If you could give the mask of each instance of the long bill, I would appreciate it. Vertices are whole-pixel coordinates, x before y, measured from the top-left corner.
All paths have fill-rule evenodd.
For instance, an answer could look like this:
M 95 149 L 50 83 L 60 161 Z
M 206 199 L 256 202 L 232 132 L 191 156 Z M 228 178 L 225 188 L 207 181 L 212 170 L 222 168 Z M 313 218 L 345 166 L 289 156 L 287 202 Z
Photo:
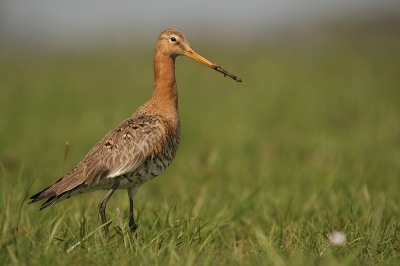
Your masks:
M 185 55 L 207 66 L 227 76 L 238 82 L 242 82 L 242 80 L 236 76 L 230 73 L 219 66 L 211 62 L 205 58 L 200 55 L 191 48 L 189 48 L 185 51 Z

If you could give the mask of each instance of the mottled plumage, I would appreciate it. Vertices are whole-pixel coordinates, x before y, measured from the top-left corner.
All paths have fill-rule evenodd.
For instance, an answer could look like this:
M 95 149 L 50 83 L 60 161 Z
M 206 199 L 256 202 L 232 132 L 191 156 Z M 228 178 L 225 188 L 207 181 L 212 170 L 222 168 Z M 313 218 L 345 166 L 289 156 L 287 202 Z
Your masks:
M 154 88 L 152 98 L 142 106 L 129 118 L 124 121 L 106 135 L 93 147 L 76 167 L 49 187 L 31 197 L 28 203 L 32 203 L 43 199 L 47 199 L 40 209 L 44 209 L 58 202 L 80 194 L 102 189 L 109 191 L 99 205 L 99 210 L 102 222 L 106 224 L 105 210 L 107 202 L 116 189 L 127 189 L 130 200 L 130 227 L 133 232 L 136 228 L 133 215 L 133 198 L 142 184 L 161 174 L 171 163 L 177 152 L 180 139 L 180 123 L 178 109 L 178 96 L 175 75 L 175 58 L 179 55 L 186 55 L 232 78 L 237 81 L 241 80 L 202 57 L 192 50 L 185 36 L 177 30 L 169 29 L 160 34 L 156 46 L 154 60 Z M 108 235 L 108 226 L 104 226 L 105 232 Z

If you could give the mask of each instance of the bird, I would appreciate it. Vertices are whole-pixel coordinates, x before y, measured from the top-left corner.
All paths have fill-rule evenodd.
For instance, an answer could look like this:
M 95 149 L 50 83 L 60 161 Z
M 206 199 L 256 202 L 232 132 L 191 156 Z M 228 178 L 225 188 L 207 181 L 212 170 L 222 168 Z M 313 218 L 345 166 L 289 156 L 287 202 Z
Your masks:
M 78 165 L 51 185 L 29 198 L 28 204 L 46 199 L 39 209 L 43 210 L 59 202 L 81 194 L 99 190 L 109 190 L 98 205 L 99 212 L 103 225 L 105 236 L 109 234 L 109 225 L 105 213 L 107 202 L 116 190 L 127 189 L 130 205 L 129 214 L 129 228 L 132 233 L 138 228 L 134 218 L 134 210 L 133 199 L 142 185 L 161 174 L 170 164 L 176 155 L 180 141 L 181 129 L 178 107 L 178 98 L 177 83 L 175 77 L 175 60 L 177 56 L 183 55 L 193 59 L 239 82 L 243 81 L 241 79 L 203 57 L 193 50 L 184 34 L 175 29 L 168 29 L 159 34 L 154 54 L 154 88 L 151 98 L 134 112 L 132 116 L 126 119 L 102 138 L 86 155 Z

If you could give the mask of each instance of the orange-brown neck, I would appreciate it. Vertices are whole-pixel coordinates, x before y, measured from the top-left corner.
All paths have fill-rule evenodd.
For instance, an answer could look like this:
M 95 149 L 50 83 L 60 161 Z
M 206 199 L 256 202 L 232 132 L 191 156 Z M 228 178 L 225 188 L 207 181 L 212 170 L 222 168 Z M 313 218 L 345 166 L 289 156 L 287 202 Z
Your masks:
M 178 97 L 177 86 L 175 78 L 175 59 L 156 50 L 154 61 L 154 87 L 153 94 L 151 99 L 152 105 L 158 109 L 166 115 L 177 115 L 178 111 Z

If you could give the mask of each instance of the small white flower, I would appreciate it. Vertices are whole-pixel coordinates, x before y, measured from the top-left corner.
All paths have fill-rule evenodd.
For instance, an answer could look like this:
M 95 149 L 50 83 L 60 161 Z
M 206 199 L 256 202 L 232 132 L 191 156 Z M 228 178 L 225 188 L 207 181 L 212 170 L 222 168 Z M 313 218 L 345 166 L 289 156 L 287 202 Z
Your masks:
M 329 241 L 330 241 L 332 245 L 339 246 L 343 246 L 346 242 L 346 235 L 342 232 L 332 232 L 330 236 L 329 237 Z

